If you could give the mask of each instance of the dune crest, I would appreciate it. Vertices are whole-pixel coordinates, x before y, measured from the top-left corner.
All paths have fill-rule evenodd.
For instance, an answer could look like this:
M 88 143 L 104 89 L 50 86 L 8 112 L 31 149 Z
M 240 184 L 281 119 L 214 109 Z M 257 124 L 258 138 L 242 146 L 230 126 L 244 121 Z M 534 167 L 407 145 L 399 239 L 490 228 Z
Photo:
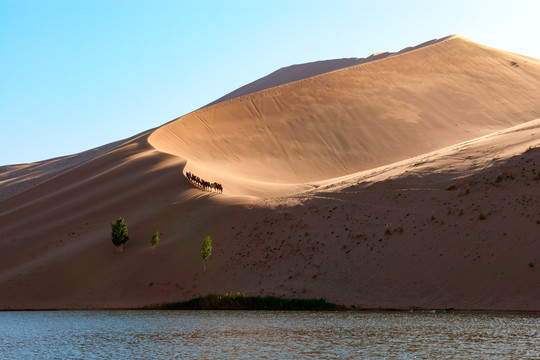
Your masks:
M 397 52 L 385 52 L 387 51 L 376 52 L 366 58 L 348 58 L 317 61 L 308 63 L 293 65 L 279 69 L 270 74 L 241 87 L 206 105 L 206 107 L 220 103 L 229 100 L 278 86 L 335 71 L 345 68 L 378 60 L 395 55 L 418 49 L 432 44 L 450 39 L 459 35 L 452 35 L 438 39 L 434 39 L 423 43 L 414 47 L 408 47 Z
M 159 128 L 150 135 L 149 141 L 157 150 L 187 159 L 188 164 L 208 170 L 208 174 L 278 184 L 299 184 L 338 177 L 402 160 L 531 120 L 540 117 L 540 87 L 540 62 L 518 55 L 482 46 L 458 36 L 450 36 L 441 41 L 428 42 L 383 59 L 349 67 L 260 91 L 197 110 Z

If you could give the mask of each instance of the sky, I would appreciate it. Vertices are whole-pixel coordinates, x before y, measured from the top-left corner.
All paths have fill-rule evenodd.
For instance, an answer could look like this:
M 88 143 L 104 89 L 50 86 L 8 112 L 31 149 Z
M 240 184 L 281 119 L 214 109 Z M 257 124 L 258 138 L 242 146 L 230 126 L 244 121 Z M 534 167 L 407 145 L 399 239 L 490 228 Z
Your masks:
M 377 51 L 395 51 L 456 33 L 478 43 L 540 59 L 540 1 L 534 0 L 370 0 L 246 0 L 242 1 L 102 0 L 0 0 L 0 166 L 32 162 L 76 153 L 129 137 L 161 125 L 197 109 L 238 88 L 285 66 L 321 60 L 368 56 Z

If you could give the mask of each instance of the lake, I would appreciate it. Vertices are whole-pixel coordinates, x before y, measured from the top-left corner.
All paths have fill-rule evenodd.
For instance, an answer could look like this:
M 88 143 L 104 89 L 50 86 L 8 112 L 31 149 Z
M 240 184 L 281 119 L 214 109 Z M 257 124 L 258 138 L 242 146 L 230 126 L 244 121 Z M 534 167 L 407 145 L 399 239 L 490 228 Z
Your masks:
M 365 359 L 388 359 L 540 359 L 540 316 L 517 314 L 411 313 L 389 312 L 291 312 L 269 311 L 24 311 L 20 312 L 0 312 L 0 359 Z

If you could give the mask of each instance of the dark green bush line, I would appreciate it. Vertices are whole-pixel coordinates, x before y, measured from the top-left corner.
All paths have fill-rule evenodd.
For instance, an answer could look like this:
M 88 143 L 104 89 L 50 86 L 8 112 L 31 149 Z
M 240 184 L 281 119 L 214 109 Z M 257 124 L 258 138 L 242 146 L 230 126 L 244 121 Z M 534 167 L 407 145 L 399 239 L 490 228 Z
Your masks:
M 172 310 L 337 310 L 341 308 L 338 305 L 330 303 L 323 299 L 286 299 L 270 296 L 261 297 L 259 296 L 245 296 L 242 294 L 211 294 L 203 297 L 199 297 L 183 302 L 176 302 L 160 304 L 147 307 L 149 309 Z

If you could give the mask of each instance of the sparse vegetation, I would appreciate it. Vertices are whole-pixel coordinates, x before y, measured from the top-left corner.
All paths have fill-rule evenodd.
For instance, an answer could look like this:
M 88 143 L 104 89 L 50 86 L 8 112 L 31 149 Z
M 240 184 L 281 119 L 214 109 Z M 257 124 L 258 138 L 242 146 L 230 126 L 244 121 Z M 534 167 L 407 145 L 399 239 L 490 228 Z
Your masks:
M 203 260 L 203 272 L 206 272 L 206 261 L 211 254 L 212 250 L 212 241 L 210 236 L 206 236 L 206 237 L 201 247 L 201 256 Z
M 502 181 L 503 179 L 503 174 L 502 170 L 499 170 L 496 180 L 497 183 Z
M 467 183 L 465 189 L 465 194 L 470 194 L 470 187 L 469 183 Z
M 186 301 L 161 304 L 147 307 L 152 309 L 171 310 L 296 310 L 336 310 L 340 308 L 335 303 L 330 303 L 323 299 L 286 299 L 270 296 L 263 297 L 257 296 L 246 296 L 241 293 L 212 294 L 203 297 L 199 297 Z
M 159 231 L 156 231 L 152 237 L 150 244 L 151 244 L 152 250 L 152 254 L 154 254 L 155 248 L 159 242 L 160 241 L 159 236 Z
M 481 212 L 480 211 L 478 219 L 479 218 L 481 220 L 485 220 L 486 218 L 485 214 Z
M 116 248 L 117 252 L 123 252 L 123 246 L 129 239 L 128 228 L 123 217 L 119 217 L 116 221 L 111 223 L 112 233 L 112 241 Z

